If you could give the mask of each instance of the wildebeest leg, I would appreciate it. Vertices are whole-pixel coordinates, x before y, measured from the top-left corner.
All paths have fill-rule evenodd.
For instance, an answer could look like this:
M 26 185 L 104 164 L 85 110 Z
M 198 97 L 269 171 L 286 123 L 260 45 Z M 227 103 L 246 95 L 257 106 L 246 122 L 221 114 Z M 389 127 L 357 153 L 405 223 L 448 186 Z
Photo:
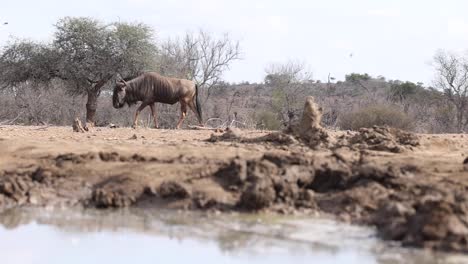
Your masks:
M 181 106 L 181 115 L 176 127 L 176 129 L 179 129 L 186 116 L 187 112 L 187 103 L 181 100 L 180 102 Z
M 188 103 L 188 105 L 197 118 L 199 122 L 199 123 L 202 127 L 202 124 L 203 126 L 202 121 L 200 117 L 197 112 L 196 107 L 193 101 L 192 101 Z
M 154 121 L 155 128 L 156 128 L 160 127 L 158 125 L 156 110 L 156 108 L 155 103 L 151 103 L 153 104 L 150 104 L 151 111 Z
M 143 102 L 138 108 L 136 111 L 134 118 L 134 122 L 133 123 L 132 128 L 137 128 L 137 122 L 139 114 L 148 104 Z

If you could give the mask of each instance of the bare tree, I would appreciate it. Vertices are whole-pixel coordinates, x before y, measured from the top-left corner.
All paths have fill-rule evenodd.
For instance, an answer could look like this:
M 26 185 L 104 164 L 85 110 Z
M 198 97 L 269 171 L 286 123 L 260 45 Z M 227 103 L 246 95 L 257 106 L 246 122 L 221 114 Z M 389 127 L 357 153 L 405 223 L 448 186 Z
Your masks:
M 300 62 L 290 61 L 284 64 L 273 64 L 267 67 L 266 70 L 265 84 L 273 88 L 272 104 L 274 109 L 279 115 L 285 124 L 289 124 L 296 118 L 297 118 L 302 108 L 303 100 L 309 89 L 312 78 L 312 74 L 306 70 L 306 65 Z
M 461 132 L 468 124 L 468 58 L 454 53 L 442 51 L 438 51 L 434 57 L 434 64 L 436 72 L 436 77 L 434 83 L 436 88 L 442 90 L 447 99 L 454 105 L 456 112 L 456 129 Z
M 205 90 L 205 102 L 212 94 L 212 90 L 222 79 L 222 74 L 229 69 L 230 64 L 235 60 L 239 60 L 241 55 L 239 41 L 233 41 L 229 35 L 225 34 L 220 38 L 215 38 L 208 33 L 200 30 L 197 34 L 188 33 L 182 38 L 170 40 L 163 44 L 160 51 L 161 55 L 160 62 L 161 73 L 168 75 L 195 80 L 197 84 Z

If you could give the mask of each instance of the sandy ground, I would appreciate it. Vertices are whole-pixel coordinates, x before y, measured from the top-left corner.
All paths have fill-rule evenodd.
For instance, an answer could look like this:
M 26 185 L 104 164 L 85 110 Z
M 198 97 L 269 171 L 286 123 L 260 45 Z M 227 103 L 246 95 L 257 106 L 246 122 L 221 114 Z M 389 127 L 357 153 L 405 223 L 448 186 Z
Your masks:
M 28 205 L 45 206 L 58 205 L 106 208 L 131 206 L 224 211 L 269 211 L 287 214 L 326 214 L 345 221 L 376 226 L 382 238 L 401 241 L 405 245 L 468 253 L 468 135 L 415 135 L 411 142 L 390 131 L 371 130 L 359 133 L 328 131 L 328 142 L 313 148 L 304 143 L 265 139 L 271 132 L 251 131 L 236 131 L 235 137 L 223 136 L 227 134 L 198 130 L 169 130 L 117 128 L 97 128 L 85 133 L 74 133 L 70 127 L 43 127 L 1 126 L 0 134 L 0 208 Z

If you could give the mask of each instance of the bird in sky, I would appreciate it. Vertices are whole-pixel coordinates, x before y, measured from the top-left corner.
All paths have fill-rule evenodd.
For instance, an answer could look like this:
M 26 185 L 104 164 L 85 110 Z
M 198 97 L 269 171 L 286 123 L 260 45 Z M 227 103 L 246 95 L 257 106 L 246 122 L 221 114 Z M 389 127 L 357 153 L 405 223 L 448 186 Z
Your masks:
M 8 22 L 4 22 L 3 25 L 8 25 Z

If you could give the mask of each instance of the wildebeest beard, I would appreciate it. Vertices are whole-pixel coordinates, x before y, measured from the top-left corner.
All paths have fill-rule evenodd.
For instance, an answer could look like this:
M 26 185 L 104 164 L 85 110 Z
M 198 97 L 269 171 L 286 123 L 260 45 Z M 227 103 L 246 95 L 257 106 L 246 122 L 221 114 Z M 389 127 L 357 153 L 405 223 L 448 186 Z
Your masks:
M 120 89 L 116 84 L 116 87 L 114 89 L 112 99 L 114 109 L 115 108 L 122 108 L 125 104 L 125 100 L 120 100 L 119 92 L 120 93 L 122 92 L 118 90 Z

